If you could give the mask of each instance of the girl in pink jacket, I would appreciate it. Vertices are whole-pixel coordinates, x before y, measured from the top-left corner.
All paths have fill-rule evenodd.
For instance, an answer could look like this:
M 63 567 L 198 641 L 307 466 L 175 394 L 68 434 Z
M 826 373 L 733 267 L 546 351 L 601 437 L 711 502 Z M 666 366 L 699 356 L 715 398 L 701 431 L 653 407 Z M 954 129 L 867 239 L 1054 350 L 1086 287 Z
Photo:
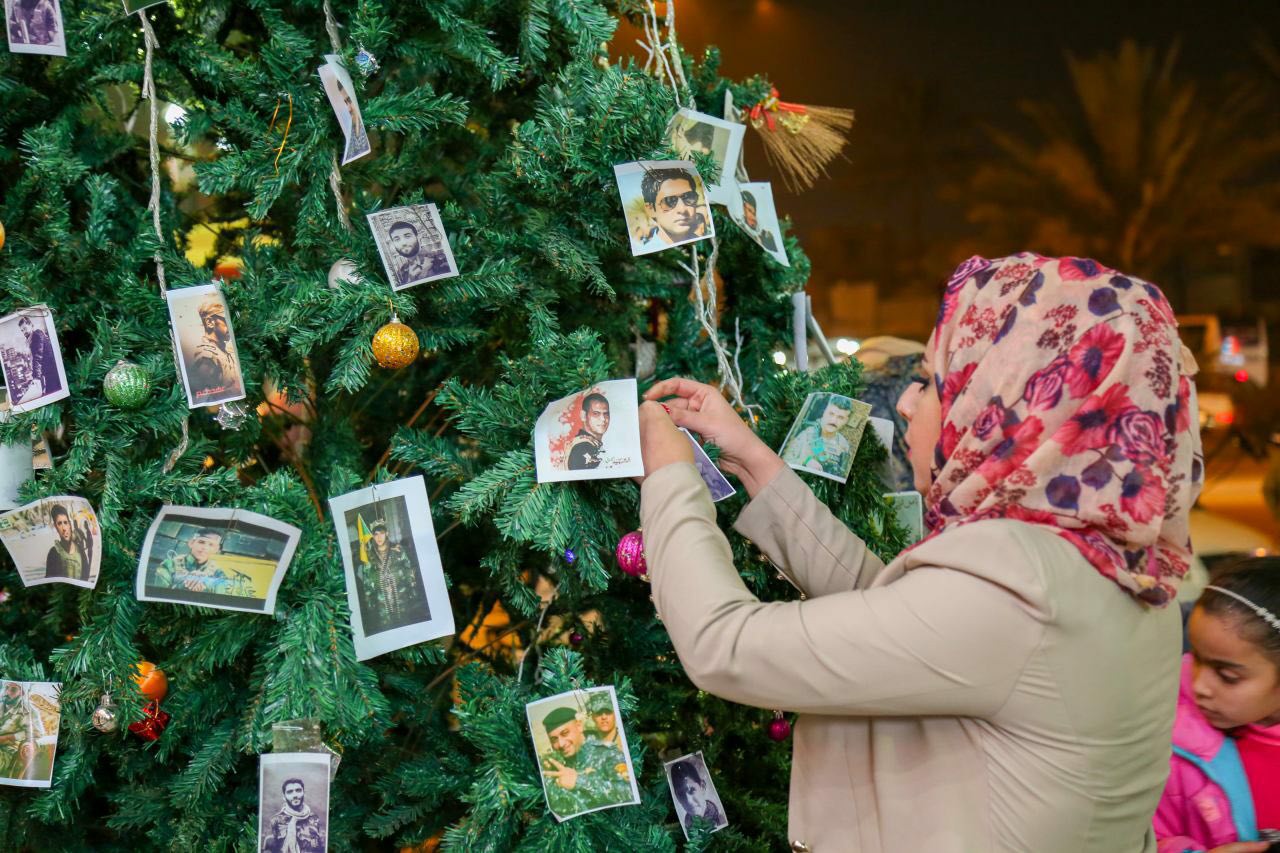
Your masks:
M 1184 659 L 1181 688 L 1173 734 L 1172 770 L 1154 820 L 1160 853 L 1264 853 L 1280 838 L 1280 557 L 1264 557 L 1244 561 L 1206 588 L 1187 622 L 1191 652 Z

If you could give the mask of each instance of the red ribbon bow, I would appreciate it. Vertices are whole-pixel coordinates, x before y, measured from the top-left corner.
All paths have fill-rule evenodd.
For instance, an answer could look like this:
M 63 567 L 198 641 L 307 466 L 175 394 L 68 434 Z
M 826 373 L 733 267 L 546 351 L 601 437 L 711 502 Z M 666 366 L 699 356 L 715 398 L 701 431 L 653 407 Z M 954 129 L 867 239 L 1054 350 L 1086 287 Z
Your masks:
M 753 106 L 749 114 L 753 125 L 758 128 L 762 119 L 771 132 L 777 129 L 777 113 L 784 112 L 802 115 L 808 113 L 805 105 L 781 101 L 776 87 L 771 87 L 770 95 Z

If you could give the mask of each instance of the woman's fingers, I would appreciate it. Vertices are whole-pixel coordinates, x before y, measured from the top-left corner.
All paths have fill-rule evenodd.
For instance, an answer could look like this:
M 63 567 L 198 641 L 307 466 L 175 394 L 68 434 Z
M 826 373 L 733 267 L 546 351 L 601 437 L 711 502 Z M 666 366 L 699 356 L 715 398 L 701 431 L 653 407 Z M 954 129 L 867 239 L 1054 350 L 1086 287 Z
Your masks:
M 662 397 L 671 396 L 686 398 L 694 396 L 711 388 L 710 386 L 681 377 L 673 377 L 656 383 L 645 392 L 644 399 L 649 400 L 656 400 Z

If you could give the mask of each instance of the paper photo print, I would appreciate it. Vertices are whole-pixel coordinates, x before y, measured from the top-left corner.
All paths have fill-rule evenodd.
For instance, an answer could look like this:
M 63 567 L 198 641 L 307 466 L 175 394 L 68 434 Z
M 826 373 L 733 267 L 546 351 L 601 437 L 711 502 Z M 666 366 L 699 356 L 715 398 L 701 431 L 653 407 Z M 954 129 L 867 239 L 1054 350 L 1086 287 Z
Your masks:
M 297 752 L 293 753 L 267 753 L 260 755 L 260 779 L 258 837 L 258 850 L 262 853 L 326 853 L 329 832 L 330 756 L 323 753 Z
M 681 427 L 680 430 L 691 443 L 694 455 L 694 464 L 709 489 L 713 502 L 718 502 L 735 494 L 736 490 L 710 458 L 701 445 L 689 430 Z
M 326 94 L 344 135 L 345 143 L 341 164 L 345 165 L 370 153 L 371 145 L 356 96 L 356 92 L 351 77 L 341 63 L 341 58 L 336 55 L 325 55 L 326 63 L 317 69 Z
M 4 384 L 8 390 L 10 410 L 17 413 L 27 412 L 68 397 L 69 391 L 60 348 L 51 310 L 45 305 L 39 304 L 0 318 L 0 367 L 3 371 Z
M 18 53 L 66 56 L 66 40 L 59 0 L 5 0 L 6 19 L 9 49 L 13 53 Z
M 0 680 L 0 785 L 46 788 L 50 787 L 60 727 L 60 683 Z
M 0 511 L 12 510 L 20 506 L 20 487 L 32 477 L 35 466 L 35 451 L 33 446 L 24 441 L 18 441 L 7 444 L 0 444 Z M 0 386 L 0 423 L 7 422 L 10 416 L 7 388 Z
M 892 420 L 873 416 L 868 419 L 868 425 L 886 452 L 886 458 L 880 469 L 881 480 L 886 488 L 893 488 L 895 480 L 893 464 L 894 444 L 894 436 L 895 428 Z
M 771 185 L 767 182 L 740 183 L 738 192 L 734 193 L 729 206 L 731 218 L 745 233 L 772 257 L 784 266 L 790 266 L 772 196 Z
M 707 189 L 710 200 L 714 203 L 728 205 L 733 195 L 736 182 L 735 169 L 740 157 L 746 126 L 687 109 L 681 109 L 673 118 L 668 127 L 668 137 L 673 148 L 683 160 L 692 160 L 692 154 L 710 155 L 717 165 L 719 178 L 715 181 L 708 180 Z
M 845 483 L 849 473 L 872 408 L 869 404 L 844 396 L 827 392 L 810 393 L 788 434 L 779 455 L 793 469 L 814 474 Z
M 643 475 L 643 462 L 640 454 L 637 390 L 635 379 L 604 381 L 548 405 L 537 420 L 534 431 L 535 458 L 538 483 L 582 480 L 624 478 Z
M 139 601 L 177 603 L 209 608 L 273 614 L 278 589 L 299 542 L 300 529 L 258 513 L 240 509 L 164 506 L 153 520 L 143 544 L 136 581 L 136 594 Z
M 688 161 L 640 161 L 616 165 L 614 171 L 623 207 L 631 250 L 635 257 L 713 237 L 715 233 L 708 197 L 702 179 L 694 165 Z
M 617 806 L 639 804 L 639 795 L 614 688 L 607 686 L 579 691 L 572 691 L 529 703 L 526 712 L 548 807 L 558 821 Z
M 375 212 L 367 216 L 388 278 L 395 292 L 420 284 L 459 275 L 458 269 L 437 209 L 436 204 L 416 204 Z
M 424 480 L 420 475 L 359 490 L 329 499 L 343 561 L 357 660 L 363 660 L 456 632 Z
M 76 496 L 55 496 L 33 502 L 0 516 L 0 539 L 13 560 L 25 587 L 57 582 L 94 589 L 98 579 L 101 560 L 102 535 L 94 510 L 86 499 Z
M 728 825 L 723 806 L 700 751 L 673 760 L 664 764 L 664 769 L 680 823 L 687 839 L 696 819 L 705 819 L 714 833 Z
M 171 322 L 177 344 L 179 365 L 190 409 L 242 399 L 246 396 L 236 344 L 226 301 L 218 286 L 211 284 L 169 290 L 166 295 Z
M 897 523 L 908 531 L 908 544 L 914 544 L 924 538 L 923 507 L 922 495 L 917 491 L 911 490 L 884 494 L 884 500 L 892 507 Z

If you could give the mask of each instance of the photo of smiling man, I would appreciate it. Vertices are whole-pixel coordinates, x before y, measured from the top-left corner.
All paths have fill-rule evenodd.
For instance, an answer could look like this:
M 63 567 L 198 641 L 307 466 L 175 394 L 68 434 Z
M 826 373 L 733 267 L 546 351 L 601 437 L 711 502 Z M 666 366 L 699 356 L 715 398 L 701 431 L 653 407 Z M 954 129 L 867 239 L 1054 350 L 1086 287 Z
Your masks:
M 713 237 L 715 232 L 705 186 L 695 166 L 690 161 L 641 161 L 617 165 L 614 169 L 628 225 L 628 234 L 633 255 L 638 256 Z

